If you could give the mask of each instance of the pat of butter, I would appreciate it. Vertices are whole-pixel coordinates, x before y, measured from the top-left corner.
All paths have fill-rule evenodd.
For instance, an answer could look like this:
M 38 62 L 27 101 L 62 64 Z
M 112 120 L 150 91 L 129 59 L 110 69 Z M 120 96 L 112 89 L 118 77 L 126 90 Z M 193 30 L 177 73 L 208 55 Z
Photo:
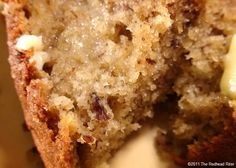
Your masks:
M 232 39 L 230 48 L 229 52 L 226 57 L 225 62 L 225 67 L 223 75 L 221 80 L 220 87 L 222 93 L 227 96 L 233 99 L 236 99 L 236 35 L 234 35 Z
M 45 63 L 50 61 L 50 59 L 48 55 L 48 53 L 41 51 L 37 51 L 39 52 L 35 52 L 34 54 L 29 60 L 30 63 L 35 63 L 35 67 L 39 70 L 42 70 L 43 66 Z
M 25 51 L 30 49 L 34 49 L 34 51 L 39 51 L 43 50 L 43 45 L 42 38 L 41 36 L 29 35 L 22 35 L 17 41 L 16 45 L 16 49 L 19 51 Z

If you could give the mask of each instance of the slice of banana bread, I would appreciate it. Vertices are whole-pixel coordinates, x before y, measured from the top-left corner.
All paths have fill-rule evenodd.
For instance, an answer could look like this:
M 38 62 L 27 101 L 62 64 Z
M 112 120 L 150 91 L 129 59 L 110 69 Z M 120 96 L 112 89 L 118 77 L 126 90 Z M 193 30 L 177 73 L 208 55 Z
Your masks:
M 163 34 L 171 28 L 172 20 L 167 8 L 168 2 L 151 0 L 143 1 L 106 1 L 92 0 L 45 1 L 30 0 L 28 1 L 7 1 L 4 11 L 6 18 L 9 38 L 10 56 L 9 60 L 12 68 L 12 75 L 15 80 L 16 86 L 24 108 L 27 123 L 32 133 L 36 144 L 47 167 L 74 167 L 79 164 L 83 167 L 96 167 L 102 165 L 123 142 L 124 138 L 132 132 L 140 128 L 140 123 L 153 115 L 152 105 L 157 101 L 163 100 L 171 85 L 170 80 L 174 75 L 171 68 L 179 58 L 171 57 L 166 50 L 162 52 L 161 38 Z
M 232 145 L 235 141 L 226 142 L 228 134 L 232 132 L 233 110 L 229 103 L 230 99 L 220 92 L 220 81 L 223 71 L 223 60 L 229 48 L 230 39 L 236 31 L 236 19 L 233 14 L 236 7 L 236 1 L 230 0 L 131 0 L 56 0 L 4 0 L 5 4 L 3 12 L 6 16 L 10 54 L 9 60 L 18 93 L 24 109 L 27 124 L 32 133 L 37 147 L 46 166 L 50 168 L 71 168 L 79 166 L 83 168 L 104 167 L 108 166 L 106 162 L 119 147 L 130 133 L 139 129 L 144 122 L 155 114 L 159 120 L 163 120 L 166 126 L 158 137 L 158 144 L 179 162 L 205 157 L 202 153 L 206 148 L 203 143 L 215 152 L 220 152 L 223 148 L 214 148 L 215 143 L 214 138 L 221 136 L 219 143 Z M 235 154 L 236 150 L 232 148 L 224 148 Z M 213 142 L 209 146 L 208 141 Z M 166 115 L 165 120 L 162 113 Z

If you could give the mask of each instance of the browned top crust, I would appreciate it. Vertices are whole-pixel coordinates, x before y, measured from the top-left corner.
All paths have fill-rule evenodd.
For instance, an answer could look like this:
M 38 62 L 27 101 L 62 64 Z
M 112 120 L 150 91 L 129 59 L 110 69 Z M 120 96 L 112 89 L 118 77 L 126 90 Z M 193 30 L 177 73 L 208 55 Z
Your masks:
M 69 134 L 68 130 L 63 130 L 63 136 L 59 133 L 55 138 L 55 131 L 52 125 L 53 121 L 57 119 L 53 116 L 47 115 L 44 114 L 48 113 L 47 105 L 45 99 L 47 95 L 48 87 L 42 82 L 39 81 L 34 77 L 38 75 L 27 65 L 27 59 L 30 53 L 22 53 L 17 51 L 15 47 L 16 39 L 23 34 L 26 33 L 25 27 L 26 23 L 25 15 L 22 8 L 23 0 L 5 0 L 6 3 L 11 4 L 9 9 L 5 14 L 6 18 L 8 38 L 9 54 L 9 64 L 10 62 L 12 76 L 14 80 L 16 89 L 22 103 L 23 108 L 26 122 L 33 136 L 33 138 L 38 149 L 44 162 L 46 167 L 51 168 L 75 168 L 78 162 L 78 157 L 76 153 L 76 149 L 75 144 Z

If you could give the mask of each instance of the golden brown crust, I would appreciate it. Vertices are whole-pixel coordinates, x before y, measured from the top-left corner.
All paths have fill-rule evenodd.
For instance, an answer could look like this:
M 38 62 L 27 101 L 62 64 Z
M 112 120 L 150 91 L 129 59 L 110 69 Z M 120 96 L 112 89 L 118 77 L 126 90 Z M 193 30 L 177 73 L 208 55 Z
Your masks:
M 4 0 L 9 6 L 9 10 L 5 14 L 6 18 L 8 38 L 9 54 L 9 64 L 10 62 L 12 76 L 14 80 L 16 89 L 21 101 L 23 108 L 26 122 L 33 136 L 33 138 L 43 160 L 46 167 L 51 168 L 71 168 L 76 167 L 78 161 L 78 157 L 76 153 L 76 146 L 72 139 L 69 135 L 69 131 L 63 130 L 63 136 L 57 133 L 54 127 L 49 126 L 54 123 L 57 124 L 54 117 L 51 116 L 49 111 L 48 111 L 45 99 L 46 97 L 48 88 L 44 83 L 39 80 L 31 78 L 36 74 L 27 66 L 27 57 L 30 56 L 25 53 L 20 53 L 15 49 L 15 45 L 16 39 L 20 36 L 26 32 L 25 28 L 26 20 L 22 9 L 22 5 L 23 1 L 11 0 Z

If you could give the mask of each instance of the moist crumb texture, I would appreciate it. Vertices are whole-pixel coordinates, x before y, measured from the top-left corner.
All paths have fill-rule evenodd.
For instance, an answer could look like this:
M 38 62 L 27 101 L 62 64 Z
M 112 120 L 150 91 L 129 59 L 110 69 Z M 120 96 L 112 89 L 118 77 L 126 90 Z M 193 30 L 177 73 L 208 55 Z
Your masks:
M 168 84 L 164 83 L 167 72 L 171 70 L 168 64 L 169 55 L 164 56 L 161 52 L 160 37 L 171 28 L 172 22 L 166 6 L 167 2 L 147 0 L 149 1 L 106 1 L 102 2 L 97 0 L 85 1 L 70 1 L 29 1 L 28 7 L 31 12 L 28 25 L 29 33 L 43 37 L 44 44 L 44 48 L 50 57 L 52 69 L 49 76 L 46 77 L 53 86 L 49 98 L 49 103 L 50 109 L 58 114 L 60 119 L 58 125 L 60 132 L 68 126 L 71 134 L 79 144 L 83 144 L 79 150 L 83 151 L 81 162 L 84 162 L 85 166 L 93 164 L 98 165 L 111 156 L 111 151 L 121 145 L 123 138 L 133 131 L 140 128 L 139 121 L 151 117 L 153 112 L 152 107 L 153 103 L 162 99 L 161 96 L 167 92 Z
M 221 134 L 224 129 L 232 120 L 233 109 L 229 104 L 229 98 L 220 93 L 220 82 L 224 67 L 224 60 L 229 49 L 231 38 L 236 32 L 236 1 L 232 0 L 98 0 L 40 0 L 28 0 L 21 3 L 26 20 L 26 26 L 23 34 L 30 34 L 42 39 L 44 45 L 40 50 L 41 55 L 32 48 L 26 52 L 32 55 L 28 62 L 28 66 L 33 69 L 34 77 L 33 82 L 44 83 L 47 87 L 44 97 L 46 104 L 44 115 L 50 117 L 46 120 L 47 126 L 53 133 L 53 141 L 57 142 L 69 135 L 72 140 L 71 144 L 76 144 L 80 166 L 90 168 L 103 167 L 113 154 L 123 143 L 125 138 L 131 133 L 139 129 L 146 120 L 155 116 L 159 117 L 158 121 L 163 119 L 165 127 L 158 123 L 163 132 L 158 132 L 157 143 L 160 149 L 183 159 L 188 159 L 188 153 L 190 146 L 198 145 L 212 137 Z M 41 58 L 42 53 L 45 57 Z

